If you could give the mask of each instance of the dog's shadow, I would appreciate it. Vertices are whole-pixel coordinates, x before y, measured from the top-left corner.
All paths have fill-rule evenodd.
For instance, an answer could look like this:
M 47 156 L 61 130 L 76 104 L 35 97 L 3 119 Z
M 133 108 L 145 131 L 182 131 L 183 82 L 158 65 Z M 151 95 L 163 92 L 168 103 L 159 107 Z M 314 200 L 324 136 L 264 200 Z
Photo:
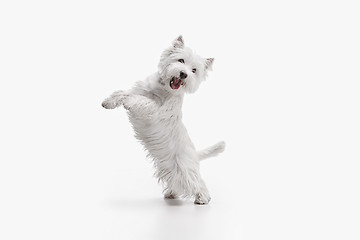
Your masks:
M 139 222 L 147 222 L 151 221 L 149 229 L 147 231 L 156 236 L 154 239 L 169 239 L 169 236 L 180 236 L 180 239 L 192 239 L 194 235 L 199 237 L 195 237 L 201 239 L 201 235 L 205 230 L 209 217 L 210 207 L 205 207 L 194 204 L 192 200 L 188 199 L 167 199 L 159 197 L 158 198 L 122 197 L 107 202 L 106 206 L 111 209 L 111 213 L 115 214 L 115 219 L 121 219 L 127 222 L 132 222 L 137 225 Z M 140 232 L 136 234 L 141 234 L 141 230 Z
M 110 207 L 132 209 L 138 209 L 152 207 L 172 207 L 189 206 L 193 206 L 194 204 L 191 200 L 185 199 L 178 199 L 156 198 L 150 198 L 152 199 L 144 198 L 132 198 L 134 199 L 126 198 L 121 198 L 123 199 L 119 199 L 108 201 L 106 205 Z
M 188 203 L 188 201 L 181 199 L 172 199 L 164 198 L 162 199 L 168 207 L 169 206 L 180 206 L 187 205 Z

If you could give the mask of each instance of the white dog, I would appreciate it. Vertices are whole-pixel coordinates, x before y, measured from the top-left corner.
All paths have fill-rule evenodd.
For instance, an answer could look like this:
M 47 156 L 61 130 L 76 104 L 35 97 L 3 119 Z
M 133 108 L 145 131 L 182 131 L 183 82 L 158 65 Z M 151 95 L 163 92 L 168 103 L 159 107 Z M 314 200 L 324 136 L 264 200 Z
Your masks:
M 194 93 L 207 75 L 207 71 L 211 69 L 214 59 L 210 58 L 205 59 L 197 55 L 189 48 L 184 45 L 183 39 L 180 35 L 167 50 L 162 53 L 157 72 L 151 75 L 144 81 L 137 82 L 130 91 L 116 91 L 101 104 L 105 109 L 113 109 L 122 105 L 128 110 L 129 119 L 133 126 L 136 138 L 140 140 L 148 152 L 149 157 L 153 159 L 156 170 L 156 175 L 165 187 L 165 198 L 188 197 L 195 197 L 195 204 L 207 204 L 211 198 L 205 184 L 200 175 L 199 166 L 200 160 L 216 155 L 224 150 L 225 142 L 220 142 L 201 151 L 196 150 L 182 122 L 182 106 L 184 93 Z

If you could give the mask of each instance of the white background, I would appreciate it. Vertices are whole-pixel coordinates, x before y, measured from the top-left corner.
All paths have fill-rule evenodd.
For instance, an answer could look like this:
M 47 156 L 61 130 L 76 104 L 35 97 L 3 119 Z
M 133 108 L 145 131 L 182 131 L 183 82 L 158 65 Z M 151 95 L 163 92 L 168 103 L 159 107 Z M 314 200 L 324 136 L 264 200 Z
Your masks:
M 360 145 L 360 9 L 357 1 L 83 1 L 5 1 L 0 2 L 0 131 L 0 239 L 16 239 L 280 239 L 360 239 L 359 175 Z M 110 111 L 100 108 L 101 101 L 115 90 L 130 88 L 133 83 L 156 71 L 160 54 L 179 34 L 183 35 L 185 42 L 202 56 L 215 58 L 214 70 L 195 94 L 186 96 L 183 108 L 185 123 L 196 147 L 202 148 L 221 140 L 227 141 L 227 149 L 221 156 L 202 162 L 202 173 L 212 195 L 212 200 L 209 206 L 196 206 L 189 200 L 164 201 L 161 187 L 152 176 L 153 168 L 141 146 L 135 139 L 124 109 Z

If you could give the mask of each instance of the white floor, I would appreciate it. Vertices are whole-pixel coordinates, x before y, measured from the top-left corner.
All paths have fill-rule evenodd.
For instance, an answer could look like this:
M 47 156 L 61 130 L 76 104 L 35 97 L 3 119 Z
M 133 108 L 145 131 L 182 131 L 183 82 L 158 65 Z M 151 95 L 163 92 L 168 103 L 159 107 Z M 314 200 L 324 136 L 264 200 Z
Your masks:
M 213 198 L 210 204 L 206 206 L 193 205 L 192 200 L 163 200 L 161 193 L 161 187 L 152 176 L 152 167 L 139 145 L 132 137 L 131 129 L 127 124 L 112 126 L 115 114 L 119 123 L 126 120 L 124 112 L 111 113 L 98 109 L 103 115 L 103 121 L 110 121 L 103 129 L 96 129 L 90 134 L 98 137 L 86 139 L 77 134 L 62 143 L 64 151 L 50 142 L 42 152 L 27 158 L 25 153 L 31 153 L 33 147 L 42 148 L 34 145 L 7 156 L 12 160 L 4 163 L 1 178 L 3 196 L 1 200 L 1 239 L 95 239 L 147 239 L 151 240 L 174 239 L 357 239 L 359 235 L 359 196 L 356 186 L 358 186 L 356 170 L 340 166 L 330 159 L 324 165 L 318 161 L 302 159 L 298 162 L 286 162 L 281 154 L 272 153 L 258 154 L 250 150 L 239 151 L 239 143 L 229 141 L 225 154 L 202 163 L 202 172 Z M 57 135 L 61 138 L 76 129 L 71 129 Z M 82 144 L 75 146 L 82 139 Z

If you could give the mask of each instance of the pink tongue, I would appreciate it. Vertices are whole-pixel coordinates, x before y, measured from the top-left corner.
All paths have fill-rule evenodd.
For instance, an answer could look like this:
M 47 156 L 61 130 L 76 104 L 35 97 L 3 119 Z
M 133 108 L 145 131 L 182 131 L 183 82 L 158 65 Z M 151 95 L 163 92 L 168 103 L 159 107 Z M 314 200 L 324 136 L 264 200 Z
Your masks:
M 177 78 L 174 78 L 172 82 L 171 87 L 173 89 L 178 89 L 179 88 L 181 84 L 181 80 Z

